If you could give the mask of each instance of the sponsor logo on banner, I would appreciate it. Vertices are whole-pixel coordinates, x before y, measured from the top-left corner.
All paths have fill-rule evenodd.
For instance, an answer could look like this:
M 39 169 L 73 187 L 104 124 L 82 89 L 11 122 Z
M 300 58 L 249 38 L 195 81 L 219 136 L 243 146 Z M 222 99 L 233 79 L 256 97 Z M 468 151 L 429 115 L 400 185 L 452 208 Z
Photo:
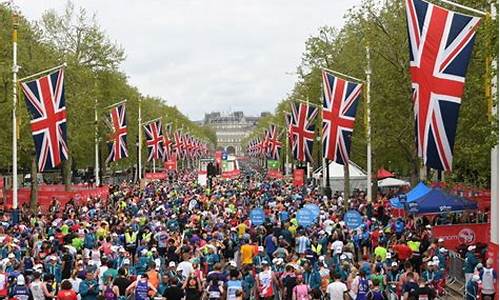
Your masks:
M 168 160 L 164 162 L 164 169 L 170 171 L 176 171 L 177 169 L 177 161 L 175 160 Z
M 300 187 L 304 185 L 304 173 L 305 175 L 304 169 L 295 169 L 293 172 L 293 185 L 297 187 Z
M 433 226 L 432 231 L 433 235 L 436 239 L 441 238 L 444 240 L 444 244 L 446 248 L 452 249 L 456 249 L 460 245 L 470 245 L 480 243 L 488 243 L 490 240 L 490 224 L 488 223 L 486 224 L 468 224 L 446 225 Z
M 268 169 L 267 175 L 271 178 L 279 179 L 284 177 L 283 176 L 280 170 L 279 169 L 275 170 L 276 169 L 270 169 L 269 171 Z
M 156 180 L 166 179 L 167 178 L 167 174 L 164 172 L 160 172 L 158 173 L 145 173 L 144 177 L 145 179 Z

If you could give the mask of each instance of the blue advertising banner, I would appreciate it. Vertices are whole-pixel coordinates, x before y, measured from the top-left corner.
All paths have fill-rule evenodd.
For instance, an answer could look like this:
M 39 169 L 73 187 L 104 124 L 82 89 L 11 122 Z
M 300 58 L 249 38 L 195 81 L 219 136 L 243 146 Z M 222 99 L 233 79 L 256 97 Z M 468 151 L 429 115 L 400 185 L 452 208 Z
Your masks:
M 297 213 L 296 218 L 299 225 L 304 227 L 308 227 L 315 223 L 316 217 L 315 219 L 314 213 L 310 210 L 306 208 L 301 208 Z
M 310 203 L 306 204 L 305 203 L 304 208 L 310 209 L 309 210 L 314 213 L 315 218 L 319 216 L 320 212 L 320 209 L 318 205 Z
M 346 225 L 349 229 L 355 229 L 362 225 L 362 223 L 363 223 L 361 214 L 357 211 L 353 210 L 348 210 L 344 215 L 344 219 L 343 219 Z
M 250 211 L 250 220 L 252 224 L 252 225 L 257 226 L 261 225 L 264 223 L 265 219 L 265 213 L 263 209 L 261 208 L 256 208 Z

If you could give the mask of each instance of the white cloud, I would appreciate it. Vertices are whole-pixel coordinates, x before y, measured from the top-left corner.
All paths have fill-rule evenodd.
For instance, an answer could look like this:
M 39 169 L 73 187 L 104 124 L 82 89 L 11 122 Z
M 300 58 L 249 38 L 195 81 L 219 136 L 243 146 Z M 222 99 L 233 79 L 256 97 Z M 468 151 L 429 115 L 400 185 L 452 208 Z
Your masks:
M 324 25 L 341 26 L 343 14 L 351 7 L 358 4 L 360 0 L 175 0 L 112 0 L 74 0 L 75 4 L 97 14 L 98 21 L 110 36 L 125 48 L 128 57 L 121 67 L 129 76 L 131 84 L 137 86 L 142 93 L 162 97 L 170 104 L 176 105 L 192 119 L 201 119 L 204 112 L 215 111 L 242 110 L 249 114 L 258 114 L 262 111 L 273 111 L 278 101 L 291 91 L 296 78 L 285 73 L 294 72 L 304 50 L 304 43 L 308 36 L 317 33 L 318 28 Z M 61 11 L 67 2 L 61 0 L 16 0 L 22 11 L 30 20 L 39 19 L 44 10 L 51 8 Z

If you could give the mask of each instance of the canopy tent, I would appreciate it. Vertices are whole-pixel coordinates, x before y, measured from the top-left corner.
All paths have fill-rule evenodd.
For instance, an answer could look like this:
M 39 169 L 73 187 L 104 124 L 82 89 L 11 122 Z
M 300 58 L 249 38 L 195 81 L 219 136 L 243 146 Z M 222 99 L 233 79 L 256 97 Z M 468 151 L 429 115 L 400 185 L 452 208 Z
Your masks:
M 389 171 L 383 168 L 380 168 L 377 172 L 377 176 L 376 174 L 377 180 L 382 180 L 382 179 L 395 177 L 395 175 Z
M 380 188 L 390 187 L 394 187 L 409 186 L 410 184 L 409 182 L 402 180 L 394 178 L 386 178 L 382 180 L 380 180 L 378 181 L 377 186 Z
M 365 190 L 367 185 L 366 183 L 367 177 L 367 173 L 358 166 L 354 162 L 350 161 L 349 164 L 349 175 L 351 191 L 355 190 L 353 189 Z M 344 171 L 344 165 L 338 164 L 332 161 L 328 165 L 330 188 L 331 187 L 332 191 L 343 191 Z M 323 169 L 320 167 L 313 172 L 313 177 L 318 178 L 322 175 Z
M 406 202 L 412 202 L 421 197 L 430 191 L 431 189 L 424 184 L 423 182 L 419 182 L 413 189 L 406 194 Z M 405 207 L 404 206 L 400 201 L 399 197 L 396 197 L 389 200 L 392 207 L 401 209 Z
M 424 195 L 411 202 L 408 202 L 406 209 L 409 213 L 420 214 L 435 214 L 451 212 L 458 212 L 466 210 L 473 210 L 478 208 L 477 203 L 460 197 L 450 195 L 444 192 L 440 188 L 435 188 L 430 191 Z

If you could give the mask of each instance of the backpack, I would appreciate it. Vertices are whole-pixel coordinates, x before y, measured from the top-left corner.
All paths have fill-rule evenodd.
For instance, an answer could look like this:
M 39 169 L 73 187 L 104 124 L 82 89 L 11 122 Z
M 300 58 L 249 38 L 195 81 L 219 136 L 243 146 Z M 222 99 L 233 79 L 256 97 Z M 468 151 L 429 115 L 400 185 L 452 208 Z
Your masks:
M 113 290 L 112 286 L 108 285 L 105 290 L 104 293 L 104 298 L 107 300 L 115 300 L 117 298 Z

